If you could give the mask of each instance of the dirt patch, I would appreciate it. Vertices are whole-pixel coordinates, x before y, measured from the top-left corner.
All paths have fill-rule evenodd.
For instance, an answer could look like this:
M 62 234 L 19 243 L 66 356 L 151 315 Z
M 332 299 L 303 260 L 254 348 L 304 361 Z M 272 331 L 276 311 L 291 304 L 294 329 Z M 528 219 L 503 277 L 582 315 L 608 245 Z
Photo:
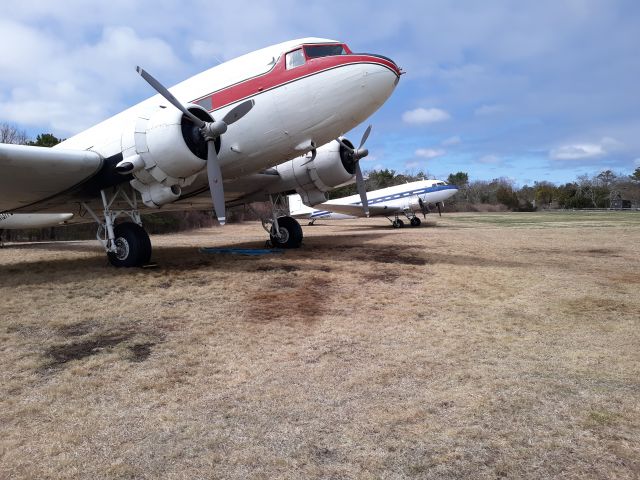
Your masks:
M 371 258 L 366 258 L 366 260 L 372 260 L 376 262 L 390 264 L 397 264 L 421 266 L 429 262 L 425 259 L 418 255 L 413 255 L 395 252 L 391 250 L 386 250 L 388 251 L 379 252 Z M 365 258 L 360 257 L 363 261 Z
M 154 343 L 142 343 L 138 344 L 135 344 L 128 347 L 132 355 L 130 361 L 139 363 L 148 359 L 151 353 L 151 348 L 157 344 Z
M 132 337 L 134 334 L 114 334 L 100 335 L 93 338 L 78 342 L 52 346 L 46 350 L 45 356 L 51 360 L 46 367 L 58 367 L 67 363 L 73 360 L 78 360 L 98 354 L 105 350 L 116 346 Z
M 328 280 L 320 279 L 308 279 L 301 282 L 292 280 L 279 282 L 275 287 L 252 294 L 249 307 L 246 312 L 246 317 L 249 321 L 259 323 L 282 321 L 295 323 L 300 322 L 309 324 L 318 321 L 330 294 L 330 284 Z
M 617 253 L 616 251 L 611 249 L 605 248 L 594 248 L 590 249 L 584 250 L 579 250 L 575 252 L 578 253 L 595 254 L 604 255 L 611 255 Z M 613 255 L 616 256 L 618 255 Z
M 301 269 L 298 266 L 289 264 L 274 264 L 272 265 L 262 265 L 257 267 L 255 271 L 283 271 L 288 273 L 291 272 L 298 271 Z

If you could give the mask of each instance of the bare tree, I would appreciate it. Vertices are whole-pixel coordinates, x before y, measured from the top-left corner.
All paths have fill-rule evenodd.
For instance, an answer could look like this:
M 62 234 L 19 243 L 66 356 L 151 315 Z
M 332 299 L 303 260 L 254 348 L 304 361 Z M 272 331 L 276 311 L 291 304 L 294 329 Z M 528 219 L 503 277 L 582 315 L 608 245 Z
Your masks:
M 0 143 L 17 144 L 23 145 L 27 143 L 28 139 L 26 132 L 18 129 L 14 126 L 7 123 L 2 123 L 0 126 Z

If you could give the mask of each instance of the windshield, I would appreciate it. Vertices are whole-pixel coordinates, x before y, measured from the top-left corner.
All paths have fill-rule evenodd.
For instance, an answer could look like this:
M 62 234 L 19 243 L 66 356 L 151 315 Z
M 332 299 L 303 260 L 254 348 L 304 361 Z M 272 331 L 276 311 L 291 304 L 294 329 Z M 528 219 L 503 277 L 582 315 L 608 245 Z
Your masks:
M 341 55 L 345 55 L 347 53 L 343 46 L 344 45 L 310 45 L 310 46 L 304 46 L 306 57 L 310 59 L 321 57 Z

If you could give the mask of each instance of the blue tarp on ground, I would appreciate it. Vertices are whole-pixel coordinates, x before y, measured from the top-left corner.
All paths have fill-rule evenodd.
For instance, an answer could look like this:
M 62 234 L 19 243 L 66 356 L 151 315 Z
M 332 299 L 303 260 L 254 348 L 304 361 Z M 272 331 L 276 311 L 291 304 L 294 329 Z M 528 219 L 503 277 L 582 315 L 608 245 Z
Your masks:
M 203 247 L 198 250 L 202 253 L 213 254 L 231 254 L 251 256 L 256 256 L 269 254 L 273 254 L 284 253 L 285 249 L 254 249 L 232 248 L 221 248 L 207 247 Z

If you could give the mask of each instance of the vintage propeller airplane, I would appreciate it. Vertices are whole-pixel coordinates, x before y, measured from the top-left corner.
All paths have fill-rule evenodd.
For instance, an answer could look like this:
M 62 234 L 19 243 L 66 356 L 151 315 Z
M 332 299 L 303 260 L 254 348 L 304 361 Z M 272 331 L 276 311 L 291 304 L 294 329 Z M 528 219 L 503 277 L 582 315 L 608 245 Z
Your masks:
M 389 220 L 394 228 L 402 228 L 405 224 L 400 217 L 405 216 L 413 227 L 420 226 L 421 220 L 416 214 L 422 212 L 424 219 L 430 211 L 429 206 L 434 204 L 440 215 L 445 200 L 458 192 L 458 188 L 442 180 L 422 180 L 366 192 L 367 201 L 363 202 L 360 195 L 354 195 L 330 200 L 318 205 L 314 208 L 307 206 L 299 195 L 292 195 L 288 197 L 291 215 L 295 218 L 308 218 L 310 225 L 319 219 L 342 219 L 369 216 L 384 216 Z
M 317 38 L 303 38 L 268 47 L 216 66 L 168 89 L 140 67 L 136 70 L 159 94 L 51 148 L 0 144 L 0 213 L 77 212 L 69 222 L 94 221 L 98 224 L 97 236 L 113 265 L 126 267 L 147 264 L 151 255 L 150 239 L 142 227 L 141 214 L 161 207 L 166 210 L 209 209 L 212 203 L 220 224 L 225 224 L 225 207 L 270 199 L 273 215 L 262 222 L 275 246 L 289 248 L 301 245 L 303 231 L 295 219 L 281 215 L 280 194 L 295 191 L 311 206 L 325 201 L 327 190 L 356 180 L 361 194 L 365 195 L 359 162 L 368 152 L 363 146 L 370 132 L 368 128 L 358 148 L 341 136 L 365 120 L 389 98 L 403 73 L 393 61 L 383 55 L 354 53 L 342 42 Z M 116 223 L 117 218 L 126 216 L 132 221 Z

